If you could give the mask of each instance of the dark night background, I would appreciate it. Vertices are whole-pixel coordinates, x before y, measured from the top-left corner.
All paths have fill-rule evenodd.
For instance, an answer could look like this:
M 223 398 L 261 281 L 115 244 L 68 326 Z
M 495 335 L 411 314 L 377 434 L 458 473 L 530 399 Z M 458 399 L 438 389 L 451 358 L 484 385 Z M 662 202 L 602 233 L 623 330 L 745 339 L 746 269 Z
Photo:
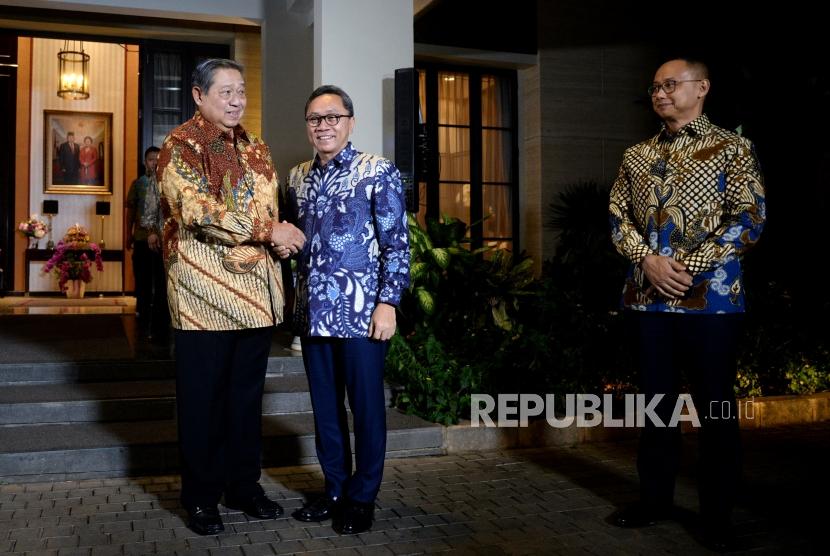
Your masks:
M 763 7 L 761 2 L 617 2 L 610 0 L 586 0 L 574 2 L 519 0 L 507 3 L 494 0 L 440 0 L 418 16 L 415 26 L 415 41 L 533 54 L 539 49 L 595 45 L 634 44 L 652 48 L 658 61 L 681 55 L 699 58 L 709 64 L 712 87 L 705 110 L 714 123 L 730 130 L 742 125 L 743 134 L 755 143 L 765 177 L 767 191 L 768 221 L 759 246 L 748 256 L 747 265 L 756 276 L 747 279 L 757 287 L 774 281 L 791 293 L 796 314 L 812 314 L 830 299 L 819 269 L 823 255 L 824 223 L 829 206 L 827 188 L 830 173 L 830 143 L 827 132 L 830 116 L 830 79 L 825 46 L 828 32 L 818 4 L 797 0 Z M 544 33 L 537 33 L 538 13 L 545 14 Z

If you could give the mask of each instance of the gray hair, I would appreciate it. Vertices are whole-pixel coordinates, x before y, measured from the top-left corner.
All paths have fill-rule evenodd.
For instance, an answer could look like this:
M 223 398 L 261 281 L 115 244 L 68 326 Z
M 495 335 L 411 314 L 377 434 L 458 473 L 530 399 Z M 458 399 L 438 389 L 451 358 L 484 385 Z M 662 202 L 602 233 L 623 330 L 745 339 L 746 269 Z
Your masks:
M 313 91 L 306 102 L 304 116 L 307 115 L 309 106 L 314 99 L 326 94 L 331 94 L 338 95 L 341 99 L 345 109 L 348 113 L 348 116 L 354 116 L 354 108 L 352 100 L 344 90 L 334 85 L 322 85 Z
M 215 72 L 221 69 L 231 69 L 239 71 L 240 74 L 244 74 L 244 67 L 237 62 L 229 59 L 213 58 L 215 59 L 207 59 L 203 61 L 194 69 L 191 79 L 191 86 L 198 88 L 206 94 L 212 85 Z

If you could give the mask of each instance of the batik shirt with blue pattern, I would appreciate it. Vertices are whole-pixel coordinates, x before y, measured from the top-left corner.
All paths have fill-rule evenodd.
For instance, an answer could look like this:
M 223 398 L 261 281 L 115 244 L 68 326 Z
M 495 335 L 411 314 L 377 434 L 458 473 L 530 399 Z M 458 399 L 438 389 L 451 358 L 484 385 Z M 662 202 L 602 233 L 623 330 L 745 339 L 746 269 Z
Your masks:
M 288 194 L 290 217 L 305 234 L 307 242 L 299 256 L 298 265 L 295 314 L 295 324 L 300 334 L 310 336 L 353 338 L 367 337 L 372 313 L 379 302 L 398 306 L 403 290 L 409 285 L 409 246 L 404 196 L 399 172 L 392 162 L 383 157 L 357 152 L 350 143 L 327 164 L 321 164 L 318 157 L 295 167 L 290 171 Z
M 623 306 L 631 310 L 704 314 L 744 312 L 741 256 L 758 241 L 766 219 L 765 195 L 762 176 L 752 143 L 741 136 L 711 124 L 706 115 L 701 115 L 672 134 L 665 127 L 654 137 L 626 150 L 621 168 L 610 194 L 610 217 L 612 240 L 619 252 L 631 262 L 622 297 Z M 664 298 L 649 282 L 639 263 L 649 254 L 671 257 L 684 264 L 694 283 L 684 295 L 674 299 Z

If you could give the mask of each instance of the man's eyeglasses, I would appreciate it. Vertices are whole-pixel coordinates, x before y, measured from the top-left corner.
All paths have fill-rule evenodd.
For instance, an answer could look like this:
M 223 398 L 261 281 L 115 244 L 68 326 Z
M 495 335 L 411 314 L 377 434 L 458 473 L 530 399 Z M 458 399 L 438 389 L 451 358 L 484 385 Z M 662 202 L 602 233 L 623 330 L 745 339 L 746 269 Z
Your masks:
M 345 114 L 327 114 L 323 116 L 312 115 L 305 118 L 305 120 L 309 126 L 314 127 L 318 127 L 324 119 L 327 124 L 334 126 L 338 124 L 341 118 L 347 117 L 351 117 L 351 115 Z
M 667 94 L 671 94 L 676 90 L 677 84 L 681 83 L 690 82 L 696 82 L 703 81 L 702 79 L 682 80 L 676 80 L 670 79 L 660 83 L 655 83 L 648 87 L 647 91 L 650 97 L 655 94 L 661 89 Z

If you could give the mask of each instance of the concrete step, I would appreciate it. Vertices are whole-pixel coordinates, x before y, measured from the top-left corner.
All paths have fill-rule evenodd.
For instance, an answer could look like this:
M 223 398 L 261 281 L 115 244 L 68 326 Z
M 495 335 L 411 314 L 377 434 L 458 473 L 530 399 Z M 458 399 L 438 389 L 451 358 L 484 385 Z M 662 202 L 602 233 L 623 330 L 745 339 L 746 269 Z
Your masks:
M 147 359 L 115 361 L 64 362 L 42 363 L 0 363 L 0 386 L 18 383 L 63 383 L 149 380 L 171 378 L 175 378 L 175 362 L 170 359 L 149 360 Z M 301 356 L 271 356 L 268 361 L 267 373 L 270 377 L 296 374 L 305 374 Z
M 0 390 L 0 425 L 62 423 L 165 420 L 175 418 L 175 380 L 161 380 L 45 384 L 17 383 L 4 385 Z M 266 376 L 263 400 L 263 414 L 270 415 L 311 412 L 312 408 L 305 374 L 290 373 L 280 376 Z M 391 406 L 391 390 L 386 388 L 386 403 Z
M 118 319 L 0 319 L 0 479 L 27 481 L 85 476 L 117 476 L 127 474 L 173 473 L 178 472 L 178 451 L 175 414 L 175 366 L 170 345 L 151 346 L 128 331 L 130 320 Z M 278 328 L 272 339 L 263 404 L 263 465 L 296 465 L 316 462 L 312 408 L 301 355 L 290 351 L 291 334 Z M 388 408 L 387 457 L 397 457 L 443 453 L 444 428 Z M 387 403 L 391 396 L 387 387 Z
M 170 473 L 179 470 L 175 420 L 136 422 L 6 425 L 0 427 L 0 476 L 12 480 L 40 480 L 47 476 L 52 479 L 77 475 L 96 476 L 127 474 Z M 263 464 L 267 466 L 316 463 L 313 417 L 310 413 L 263 417 Z M 387 409 L 387 457 L 443 454 L 443 427 L 400 412 L 395 409 Z

